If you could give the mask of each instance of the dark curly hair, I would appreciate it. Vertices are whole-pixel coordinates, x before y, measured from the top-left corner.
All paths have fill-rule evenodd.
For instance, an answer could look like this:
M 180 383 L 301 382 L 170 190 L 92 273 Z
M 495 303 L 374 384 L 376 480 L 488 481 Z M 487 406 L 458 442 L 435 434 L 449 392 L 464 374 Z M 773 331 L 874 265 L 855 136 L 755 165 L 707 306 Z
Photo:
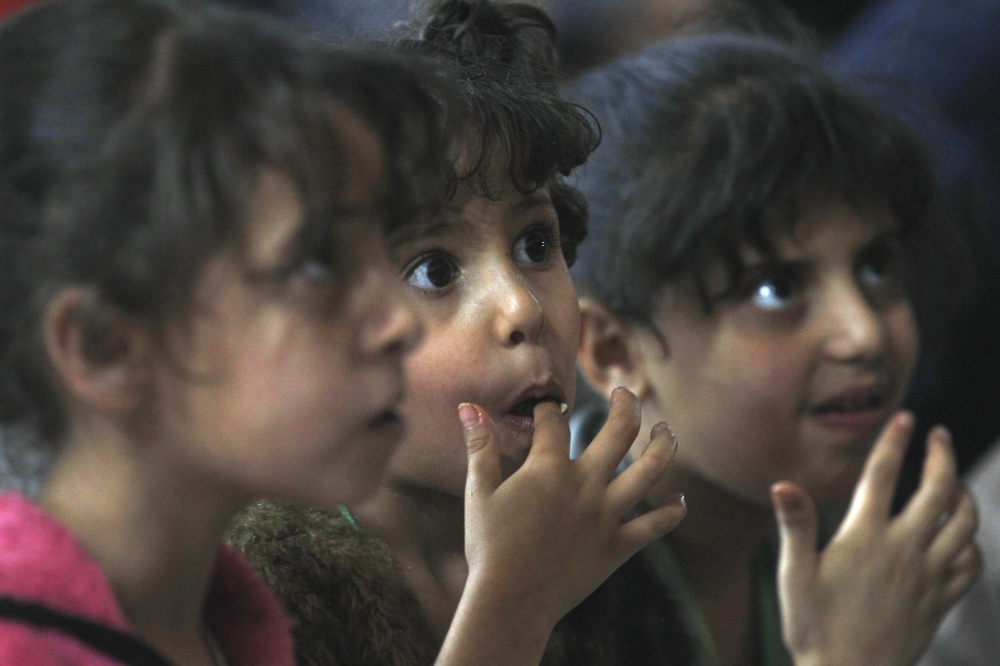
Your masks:
M 952 266 L 961 263 L 962 243 L 945 225 L 927 155 L 917 137 L 904 124 L 846 90 L 817 67 L 776 42 L 747 36 L 709 35 L 666 41 L 582 77 L 567 94 L 593 111 L 602 124 L 605 139 L 577 184 L 590 201 L 593 240 L 586 245 L 573 274 L 579 290 L 603 302 L 626 321 L 648 326 L 662 285 L 682 280 L 692 285 L 707 313 L 718 300 L 733 297 L 744 279 L 742 248 L 749 245 L 766 257 L 774 256 L 769 225 L 776 221 L 790 229 L 819 195 L 838 197 L 862 210 L 885 205 L 899 226 L 909 290 L 923 326 L 940 300 L 934 290 L 962 283 Z M 720 265 L 726 270 L 726 283 L 720 291 L 707 288 L 706 272 Z
M 397 55 L 331 50 L 288 33 L 286 29 L 249 14 L 155 0 L 56 0 L 26 10 L 0 26 L 0 424 L 29 425 L 50 443 L 61 438 L 66 420 L 51 380 L 40 338 L 40 314 L 51 295 L 69 283 L 90 286 L 102 304 L 146 321 L 154 329 L 187 306 L 195 277 L 210 256 L 239 242 L 249 198 L 262 167 L 277 167 L 291 178 L 302 199 L 306 215 L 297 246 L 298 261 L 321 255 L 337 273 L 345 223 L 337 203 L 345 170 L 334 109 L 346 107 L 367 121 L 384 142 L 386 158 L 384 217 L 387 231 L 405 223 L 442 200 L 441 174 L 447 162 L 441 98 L 425 85 L 425 76 Z
M 492 197 L 508 178 L 518 191 L 527 194 L 547 185 L 559 219 L 562 249 L 568 264 L 575 260 L 577 246 L 586 235 L 587 209 L 585 198 L 563 179 L 584 162 L 600 142 L 599 126 L 585 109 L 560 97 L 557 85 L 558 67 L 554 24 L 542 10 L 526 4 L 502 4 L 485 0 L 446 0 L 423 7 L 416 22 L 421 26 L 417 37 L 400 42 L 401 50 L 426 54 L 444 61 L 450 70 L 450 76 L 458 82 L 455 102 L 466 129 L 461 171 L 456 174 L 459 182 L 467 183 L 483 196 Z

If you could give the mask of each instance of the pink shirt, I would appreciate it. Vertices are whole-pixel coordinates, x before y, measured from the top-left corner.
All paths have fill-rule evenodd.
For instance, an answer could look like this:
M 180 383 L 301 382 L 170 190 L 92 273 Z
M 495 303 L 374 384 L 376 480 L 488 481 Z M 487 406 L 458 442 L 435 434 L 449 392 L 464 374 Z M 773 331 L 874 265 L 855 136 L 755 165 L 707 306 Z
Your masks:
M 38 507 L 19 494 L 0 494 L 0 595 L 43 604 L 55 610 L 74 614 L 125 632 L 131 629 L 101 569 L 68 530 Z M 204 609 L 205 623 L 222 648 L 229 666 L 295 666 L 290 626 L 273 594 L 240 556 L 227 547 L 221 547 Z M 121 666 L 117 663 L 60 632 L 36 629 L 23 624 L 0 620 L 0 665 L 9 666 Z

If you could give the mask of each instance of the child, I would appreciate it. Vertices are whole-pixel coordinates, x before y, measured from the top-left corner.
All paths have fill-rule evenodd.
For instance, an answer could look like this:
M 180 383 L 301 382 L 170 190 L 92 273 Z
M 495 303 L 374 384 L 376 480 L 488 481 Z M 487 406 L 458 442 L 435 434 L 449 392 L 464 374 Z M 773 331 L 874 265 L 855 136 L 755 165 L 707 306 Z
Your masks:
M 503 475 L 530 465 L 532 406 L 546 400 L 573 406 L 578 325 L 578 303 L 567 269 L 585 232 L 585 204 L 561 176 L 584 161 L 598 138 L 587 114 L 557 97 L 552 25 L 542 12 L 527 5 L 455 1 L 440 3 L 418 38 L 404 48 L 444 59 L 443 69 L 459 80 L 459 98 L 469 117 L 456 167 L 458 188 L 445 210 L 431 225 L 394 236 L 401 276 L 414 293 L 427 327 L 425 342 L 407 363 L 413 386 L 403 406 L 410 428 L 372 500 L 353 504 L 347 518 L 260 502 L 241 516 L 229 538 L 265 576 L 296 620 L 297 653 L 302 664 L 430 664 L 447 632 L 469 576 L 462 504 L 467 472 L 462 433 L 452 414 L 459 403 L 472 400 L 485 408 L 499 430 Z M 689 664 L 687 637 L 663 628 L 678 626 L 675 606 L 643 562 L 634 558 L 555 630 L 545 664 Z M 617 396 L 618 420 L 632 421 L 633 399 L 624 393 Z M 684 514 L 679 496 L 664 505 L 674 523 Z M 566 569 L 590 565 L 575 557 L 562 563 Z
M 679 594 L 705 662 L 720 665 L 776 663 L 782 659 L 770 548 L 774 529 L 773 499 L 782 537 L 779 577 L 784 639 L 796 663 L 814 663 L 824 653 L 834 663 L 909 664 L 919 656 L 943 616 L 979 574 L 975 505 L 956 481 L 948 433 L 941 427 L 930 434 L 922 488 L 896 519 L 887 513 L 912 417 L 899 414 L 919 345 L 911 296 L 946 283 L 923 251 L 937 239 L 932 179 L 920 146 L 902 125 L 847 94 L 821 73 L 772 43 L 745 38 L 714 36 L 666 42 L 590 74 L 575 84 L 570 97 L 593 110 L 604 130 L 604 142 L 578 184 L 591 202 L 593 241 L 584 247 L 574 277 L 583 297 L 580 365 L 588 380 L 605 395 L 618 385 L 628 386 L 642 400 L 644 421 L 668 418 L 683 445 L 662 492 L 684 491 L 692 510 L 682 525 L 657 546 L 661 577 Z M 855 492 L 846 518 L 821 555 L 816 553 L 817 525 L 812 500 L 826 513 L 846 505 Z
M 252 498 L 262 496 L 329 508 L 369 496 L 403 430 L 404 358 L 420 337 L 420 324 L 388 261 L 382 230 L 404 228 L 440 192 L 443 158 L 438 99 L 407 66 L 380 57 L 335 53 L 301 42 L 251 17 L 141 0 L 71 0 L 38 5 L 6 21 L 0 30 L 0 260 L 4 277 L 0 303 L 1 422 L 35 434 L 55 450 L 37 505 L 13 494 L 0 497 L 0 662 L 7 664 L 293 664 L 290 633 L 273 597 L 221 539 L 232 516 Z M 586 465 L 568 462 L 566 421 L 552 404 L 538 407 L 533 468 L 500 484 L 496 448 L 478 406 L 462 405 L 471 461 L 468 491 L 470 582 L 438 664 L 534 664 L 555 621 L 638 547 L 665 531 L 661 514 L 623 522 L 624 514 L 662 473 L 669 439 L 658 435 L 637 475 L 607 482 L 628 445 L 624 430 L 606 438 Z M 547 548 L 553 534 L 579 545 L 589 567 L 561 575 L 556 566 L 567 550 Z M 514 616 L 529 590 L 537 606 Z M 534 502 L 550 509 L 522 519 Z
M 528 447 L 529 402 L 547 395 L 572 406 L 577 313 L 565 270 L 583 230 L 582 205 L 557 174 L 578 164 L 594 144 L 586 118 L 554 96 L 551 26 L 539 11 L 519 5 L 494 6 L 483 2 L 445 2 L 424 30 L 424 49 L 440 49 L 458 66 L 462 95 L 474 115 L 458 167 L 462 179 L 451 206 L 436 224 L 396 239 L 403 279 L 415 290 L 428 327 L 425 343 L 408 361 L 414 389 L 404 408 L 413 426 L 392 461 L 386 479 L 371 499 L 356 506 L 345 518 L 258 504 L 243 516 L 231 538 L 263 573 L 298 621 L 299 650 L 303 663 L 427 664 L 447 629 L 465 581 L 461 496 L 466 471 L 460 434 L 447 416 L 456 404 L 471 398 L 483 404 L 501 424 L 506 473 L 521 466 Z M 691 656 L 671 599 L 645 557 L 635 557 L 560 625 L 551 640 L 545 664 L 689 664 Z M 842 635 L 858 613 L 836 607 L 805 620 L 806 630 Z M 838 578 L 842 584 L 830 601 L 857 600 L 863 588 Z M 926 586 L 910 565 L 899 567 L 900 578 L 923 591 Z M 883 587 L 873 586 L 861 609 L 874 608 L 885 598 Z M 817 663 L 841 663 L 823 645 L 815 655 Z M 619 408 L 627 392 L 612 396 Z M 818 587 L 807 582 L 801 587 L 813 593 Z M 896 615 L 894 628 L 909 621 Z

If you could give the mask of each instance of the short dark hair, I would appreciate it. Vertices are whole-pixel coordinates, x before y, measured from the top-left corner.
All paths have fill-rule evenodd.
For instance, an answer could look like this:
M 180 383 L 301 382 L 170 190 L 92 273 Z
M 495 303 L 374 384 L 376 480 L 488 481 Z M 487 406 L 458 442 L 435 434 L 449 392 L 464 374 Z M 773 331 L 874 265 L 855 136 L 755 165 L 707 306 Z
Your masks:
M 590 108 L 602 125 L 603 142 L 576 183 L 590 203 L 592 240 L 583 246 L 574 275 L 580 293 L 595 297 L 627 321 L 649 326 L 660 288 L 665 284 L 687 279 L 693 285 L 707 313 L 718 299 L 733 296 L 746 271 L 740 250 L 748 244 L 766 256 L 774 256 L 769 224 L 776 220 L 790 228 L 822 194 L 840 198 L 861 210 L 884 205 L 898 224 L 907 264 L 920 261 L 920 276 L 910 270 L 910 296 L 927 295 L 948 272 L 945 243 L 959 248 L 944 226 L 929 161 L 919 140 L 903 123 L 848 92 L 816 66 L 774 41 L 746 36 L 706 35 L 667 41 L 583 76 L 568 93 L 570 98 Z M 708 290 L 705 272 L 722 261 L 728 282 L 721 292 Z
M 468 183 L 479 193 L 491 198 L 507 178 L 519 192 L 528 193 L 547 185 L 559 218 L 563 252 L 569 265 L 575 260 L 576 246 L 586 236 L 587 213 L 586 200 L 563 180 L 574 168 L 584 163 L 599 142 L 599 129 L 591 116 L 579 106 L 561 98 L 557 86 L 558 67 L 554 24 L 542 10 L 526 4 L 502 4 L 488 0 L 445 0 L 426 7 L 417 22 L 421 24 L 418 37 L 402 42 L 401 47 L 441 58 L 451 66 L 451 76 L 458 81 L 456 101 L 466 124 L 466 163 L 471 165 L 456 175 L 459 181 Z
M 25 10 L 0 28 L 0 424 L 29 425 L 50 441 L 64 434 L 65 417 L 49 376 L 39 332 L 40 314 L 51 295 L 65 284 L 91 285 L 103 303 L 158 326 L 188 303 L 194 280 L 207 258 L 240 240 L 247 206 L 261 169 L 274 166 L 291 178 L 301 197 L 306 217 L 297 248 L 302 260 L 322 252 L 336 272 L 342 235 L 338 203 L 345 170 L 334 109 L 344 107 L 365 119 L 383 140 L 386 158 L 385 220 L 388 227 L 404 223 L 438 198 L 445 148 L 439 99 L 425 88 L 420 76 L 397 56 L 332 50 L 293 36 L 279 25 L 248 14 L 155 0 L 57 0 Z

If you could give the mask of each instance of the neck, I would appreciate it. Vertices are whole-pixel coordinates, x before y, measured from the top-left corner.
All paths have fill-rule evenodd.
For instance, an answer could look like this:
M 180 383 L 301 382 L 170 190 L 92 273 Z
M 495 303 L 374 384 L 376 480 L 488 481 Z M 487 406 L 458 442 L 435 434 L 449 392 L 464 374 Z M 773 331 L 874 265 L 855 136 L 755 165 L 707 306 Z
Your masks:
M 668 536 L 678 558 L 682 562 L 693 589 L 702 584 L 724 583 L 734 576 L 743 576 L 751 567 L 762 546 L 774 537 L 775 529 L 773 515 L 769 507 L 763 506 L 738 496 L 693 473 L 678 468 L 674 473 L 670 485 L 684 492 L 688 506 L 687 516 Z
M 462 593 L 468 572 L 464 548 L 464 509 L 462 497 L 387 480 L 372 498 L 355 509 L 356 517 L 363 528 L 386 543 L 402 570 L 408 586 L 415 594 L 429 624 L 438 639 L 443 640 L 450 625 Z
M 109 428 L 102 432 L 91 432 L 86 436 L 74 433 L 59 452 L 39 500 L 46 510 L 68 526 L 105 573 L 111 587 L 134 631 L 177 663 L 192 664 L 211 663 L 202 638 L 202 611 L 218 548 L 230 518 L 239 506 L 230 498 L 206 490 L 206 485 L 185 477 L 185 470 L 168 459 L 162 446 L 141 446 Z
M 667 537 L 692 595 L 712 635 L 718 663 L 723 666 L 755 664 L 757 660 L 759 638 L 755 618 L 755 561 L 762 546 L 773 537 L 774 523 L 770 509 L 730 493 L 697 475 L 678 468 L 670 484 L 685 493 L 689 509 L 685 519 Z

